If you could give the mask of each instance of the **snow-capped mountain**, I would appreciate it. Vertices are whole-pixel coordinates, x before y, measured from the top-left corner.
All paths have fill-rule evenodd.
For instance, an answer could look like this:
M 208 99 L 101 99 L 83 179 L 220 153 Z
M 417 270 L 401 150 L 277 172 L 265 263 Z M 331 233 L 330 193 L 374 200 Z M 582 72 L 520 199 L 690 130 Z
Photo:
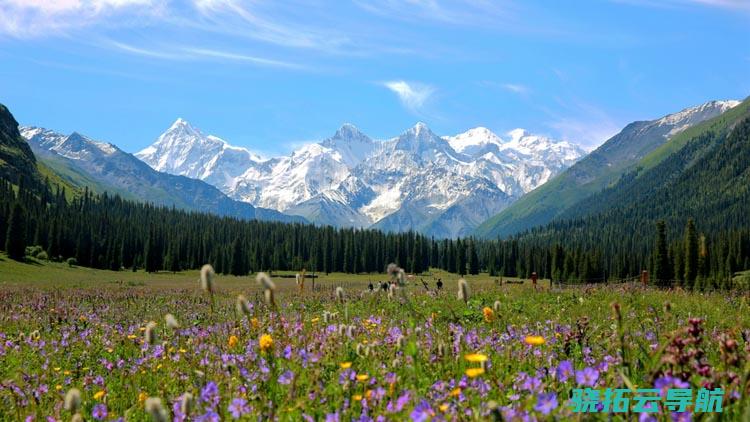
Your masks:
M 467 234 L 478 224 L 573 163 L 586 152 L 571 143 L 530 134 L 522 130 L 511 131 L 504 140 L 485 128 L 476 128 L 452 137 L 439 137 L 423 123 L 418 123 L 397 137 L 383 141 L 373 140 L 350 124 L 343 125 L 333 136 L 318 143 L 306 144 L 288 156 L 263 160 L 245 149 L 233 147 L 217 137 L 204 134 L 179 118 L 156 142 L 135 155 L 149 165 L 161 171 L 198 178 L 216 186 L 232 198 L 293 215 L 300 215 L 313 222 L 346 227 L 376 227 L 387 230 L 417 230 L 440 237 L 450 237 Z M 227 160 L 227 150 L 241 158 Z
M 29 143 L 35 154 L 51 168 L 61 170 L 60 174 L 75 186 L 79 180 L 86 186 L 101 192 L 107 191 L 111 194 L 119 194 L 127 198 L 168 206 L 241 218 L 293 222 L 304 222 L 302 218 L 286 215 L 274 210 L 263 209 L 244 202 L 233 200 L 209 183 L 180 175 L 159 172 L 132 155 L 121 150 L 112 144 L 95 140 L 76 132 L 66 135 L 46 129 L 34 127 L 20 127 L 20 133 Z
M 246 172 L 249 167 L 263 167 L 263 160 L 258 156 L 243 148 L 231 146 L 221 138 L 211 135 L 205 135 L 182 118 L 178 118 L 151 146 L 135 154 L 138 158 L 147 163 L 155 170 L 202 180 L 215 186 L 224 191 L 229 190 L 234 179 Z
M 728 110 L 737 106 L 740 102 L 732 100 L 725 101 L 712 101 L 652 120 L 632 122 L 596 149 L 561 173 L 552 181 L 527 195 L 484 223 L 477 229 L 476 234 L 486 237 L 507 236 L 548 223 L 572 209 L 590 195 L 616 183 L 622 176 L 634 169 L 642 159 L 663 145 L 669 144 L 675 135 L 690 127 L 720 115 Z

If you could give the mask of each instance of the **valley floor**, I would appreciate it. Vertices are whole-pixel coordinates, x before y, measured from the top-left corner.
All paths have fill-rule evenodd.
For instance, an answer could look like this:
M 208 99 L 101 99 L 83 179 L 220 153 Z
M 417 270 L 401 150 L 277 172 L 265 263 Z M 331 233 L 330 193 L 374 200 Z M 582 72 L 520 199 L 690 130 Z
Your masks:
M 307 283 L 300 293 L 293 278 L 275 277 L 274 306 L 263 300 L 263 293 L 252 277 L 216 277 L 213 298 L 199 288 L 197 271 L 154 274 L 100 271 L 52 263 L 17 263 L 2 256 L 0 264 L 0 420 L 44 419 L 69 420 L 78 412 L 85 420 L 147 420 L 164 417 L 177 420 L 277 419 L 282 420 L 457 420 L 489 419 L 494 413 L 510 420 L 582 417 L 573 410 L 575 388 L 620 388 L 631 398 L 642 388 L 690 387 L 694 399 L 702 387 L 723 388 L 723 420 L 739 420 L 750 411 L 748 395 L 750 306 L 747 295 L 651 290 L 635 284 L 550 289 L 544 282 L 538 291 L 528 284 L 501 284 L 486 275 L 469 277 L 467 302 L 457 299 L 457 275 L 434 273 L 446 283 L 440 293 L 434 292 L 433 276 L 421 277 L 430 284 L 428 292 L 417 278 L 391 297 L 386 292 L 367 293 L 368 282 L 386 280 L 383 274 L 362 275 L 332 274 Z M 588 413 L 585 419 L 636 420 L 637 413 Z M 662 402 L 651 416 L 663 420 L 690 416 L 668 410 Z M 236 308 L 238 294 L 247 298 L 242 315 Z M 343 299 L 334 292 L 342 286 Z

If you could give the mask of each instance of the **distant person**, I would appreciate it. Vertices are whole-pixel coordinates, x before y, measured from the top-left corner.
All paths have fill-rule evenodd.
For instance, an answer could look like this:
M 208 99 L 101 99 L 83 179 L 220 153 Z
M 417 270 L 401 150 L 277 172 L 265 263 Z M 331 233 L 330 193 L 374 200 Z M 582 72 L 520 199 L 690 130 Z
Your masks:
M 439 278 L 437 281 L 436 285 L 438 290 L 441 290 L 443 286 L 443 283 L 441 279 Z
M 374 286 L 372 282 L 370 282 L 368 286 L 369 290 L 372 292 L 374 290 Z
M 538 277 L 536 272 L 532 272 L 531 277 L 532 283 L 534 288 L 537 289 L 537 283 Z
M 381 288 L 383 291 L 387 291 L 389 287 L 389 284 L 386 282 L 382 282 L 381 284 Z

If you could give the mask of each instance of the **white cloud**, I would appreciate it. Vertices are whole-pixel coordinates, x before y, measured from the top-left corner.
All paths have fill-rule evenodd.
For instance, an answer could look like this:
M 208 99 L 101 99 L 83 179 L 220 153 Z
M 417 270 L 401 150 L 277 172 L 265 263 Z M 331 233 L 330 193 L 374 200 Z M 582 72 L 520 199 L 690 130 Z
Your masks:
M 53 34 L 60 34 L 72 29 L 88 26 L 98 22 L 105 18 L 124 13 L 135 16 L 154 15 L 161 13 L 167 0 L 3 0 L 0 3 L 0 32 L 18 38 L 25 38 Z
M 702 6 L 745 11 L 750 11 L 750 1 L 746 0 L 611 0 L 615 2 L 640 6 L 665 8 L 685 6 L 696 5 Z
M 525 86 L 520 84 L 504 83 L 506 84 L 502 84 L 502 86 L 505 90 L 518 94 L 524 94 L 528 92 L 528 88 Z
M 579 144 L 588 149 L 592 149 L 598 146 L 621 130 L 624 124 L 614 118 L 602 108 L 574 97 L 567 100 L 557 98 L 558 107 L 552 109 L 540 108 L 551 118 L 546 124 L 557 132 L 560 137 Z
M 216 59 L 228 61 L 245 62 L 262 66 L 290 68 L 303 68 L 303 66 L 293 63 L 272 59 L 239 53 L 207 48 L 174 46 L 161 49 L 156 49 L 140 47 L 115 41 L 111 41 L 106 44 L 126 52 L 133 54 L 167 60 L 185 60 Z
M 408 82 L 402 80 L 390 81 L 383 83 L 383 85 L 395 93 L 403 105 L 412 112 L 416 112 L 424 106 L 435 90 L 432 86 L 414 82 Z

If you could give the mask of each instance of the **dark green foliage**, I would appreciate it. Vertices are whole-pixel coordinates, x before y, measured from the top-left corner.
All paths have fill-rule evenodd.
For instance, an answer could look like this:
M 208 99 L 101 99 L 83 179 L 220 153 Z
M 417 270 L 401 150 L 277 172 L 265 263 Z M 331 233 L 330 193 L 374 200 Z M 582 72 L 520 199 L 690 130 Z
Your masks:
M 685 230 L 684 247 L 685 258 L 684 261 L 684 278 L 686 286 L 690 287 L 694 285 L 698 272 L 698 241 L 695 229 L 695 225 L 693 220 L 689 219 Z
M 26 247 L 26 226 L 25 211 L 19 201 L 13 204 L 7 225 L 7 232 L 5 242 L 5 249 L 9 257 L 16 260 L 23 260 L 25 255 Z
M 656 225 L 656 237 L 654 249 L 653 267 L 652 271 L 656 284 L 665 287 L 671 285 L 671 273 L 669 265 L 668 248 L 666 234 L 666 225 L 664 220 L 659 220 Z
M 14 117 L 4 105 L 0 104 L 0 179 L 7 180 L 16 185 L 26 184 L 36 188 L 41 187 L 43 181 L 37 169 L 36 159 L 32 152 L 30 147 L 23 137 L 19 134 L 18 124 Z

